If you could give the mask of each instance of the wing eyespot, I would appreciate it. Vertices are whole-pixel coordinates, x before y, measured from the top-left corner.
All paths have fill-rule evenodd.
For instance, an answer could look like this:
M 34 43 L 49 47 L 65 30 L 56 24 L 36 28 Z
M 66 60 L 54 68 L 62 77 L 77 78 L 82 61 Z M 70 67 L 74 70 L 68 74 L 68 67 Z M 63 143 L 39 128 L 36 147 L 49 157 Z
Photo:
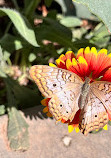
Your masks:
M 65 112 L 68 113 L 68 111 Z
M 62 103 L 61 105 L 60 103 L 60 107 L 63 107 Z
M 53 84 L 53 87 L 56 87 L 56 84 Z
M 97 115 L 94 116 L 97 117 Z

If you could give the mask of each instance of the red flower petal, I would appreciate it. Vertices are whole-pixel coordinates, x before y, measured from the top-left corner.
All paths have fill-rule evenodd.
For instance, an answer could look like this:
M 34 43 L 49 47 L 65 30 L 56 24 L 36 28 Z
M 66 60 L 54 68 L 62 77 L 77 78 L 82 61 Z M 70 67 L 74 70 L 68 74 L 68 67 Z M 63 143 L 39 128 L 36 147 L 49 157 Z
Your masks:
M 88 65 L 85 59 L 86 58 L 84 58 L 81 56 L 79 56 L 78 61 L 79 65 L 78 63 L 79 67 L 79 72 L 82 77 L 85 77 L 87 75 L 88 71 Z
M 97 78 L 105 73 L 105 70 L 106 72 L 108 68 L 111 67 L 111 59 L 108 55 L 107 57 L 107 50 L 106 49 L 102 49 L 98 52 L 97 61 L 96 68 L 94 72 L 93 73 L 93 78 Z
M 88 65 L 84 67 L 87 67 L 85 68 L 85 73 L 86 71 L 88 72 L 83 74 L 84 77 L 84 75 L 89 76 L 94 69 L 95 69 L 97 61 L 97 51 L 95 47 L 93 47 L 92 46 L 91 51 L 89 47 L 86 47 L 85 50 L 82 48 L 78 51 L 77 58 L 82 57 L 86 60 L 87 64 Z
M 73 58 L 72 61 L 72 63 L 74 70 L 73 72 L 80 76 L 81 76 L 80 71 L 80 69 L 79 64 L 75 58 Z
M 66 56 L 63 54 L 61 54 L 59 58 L 61 60 L 65 62 L 66 60 Z
M 70 59 L 71 62 L 74 57 L 75 59 L 75 56 L 73 52 L 72 51 L 68 51 L 68 53 L 67 51 L 65 55 L 66 59 Z
M 69 123 L 69 125 L 74 125 L 72 126 L 77 127 L 79 123 L 80 122 L 79 117 L 81 110 L 79 109 L 76 113 L 74 118 L 72 122 Z
M 66 66 L 67 70 L 71 71 L 75 73 L 77 72 L 72 63 L 70 59 L 67 59 L 66 62 Z M 74 59 L 75 59 L 75 58 L 74 57 Z
M 111 122 L 111 112 L 107 110 L 108 114 L 108 117 Z
M 64 69 L 66 69 L 66 67 L 65 62 L 60 59 L 57 59 L 56 61 L 57 67 Z
M 84 56 L 84 48 L 80 48 L 82 49 L 79 49 L 76 57 L 77 57 L 78 60 L 79 56 L 85 57 Z
M 109 68 L 104 74 L 102 78 L 101 79 L 101 80 L 106 81 L 107 81 L 111 82 L 111 68 Z
M 88 64 L 90 73 L 94 70 L 95 70 L 97 62 L 97 51 L 95 47 L 93 47 L 92 46 L 91 51 L 89 47 L 86 47 L 84 54 L 84 56 Z

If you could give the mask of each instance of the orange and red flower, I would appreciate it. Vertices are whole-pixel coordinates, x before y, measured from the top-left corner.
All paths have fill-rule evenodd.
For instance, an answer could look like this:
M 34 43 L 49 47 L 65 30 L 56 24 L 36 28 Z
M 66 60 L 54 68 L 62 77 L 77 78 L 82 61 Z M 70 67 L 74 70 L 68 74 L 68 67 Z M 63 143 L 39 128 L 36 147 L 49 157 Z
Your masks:
M 64 54 L 60 55 L 60 56 L 56 61 L 56 65 L 55 65 L 51 63 L 48 65 L 55 67 L 56 67 L 57 64 L 57 67 L 64 69 L 66 69 L 75 73 L 83 79 L 84 81 L 85 77 L 87 77 L 91 78 L 92 81 L 96 80 L 100 80 L 107 81 L 111 82 L 111 54 L 108 54 L 107 56 L 107 50 L 105 49 L 101 49 L 98 53 L 95 47 L 92 47 L 91 49 L 88 47 L 79 49 L 77 54 L 76 57 L 72 51 L 70 51 L 66 52 L 65 56 Z M 80 131 L 79 130 L 78 126 L 79 124 L 79 117 L 80 111 L 78 111 L 75 116 L 72 122 L 67 121 L 67 122 L 65 120 L 61 120 L 61 122 L 65 123 L 68 123 L 68 128 L 69 132 L 72 132 L 75 127 L 76 132 Z M 47 116 L 52 116 L 49 111 L 48 108 L 48 102 L 50 99 L 51 98 L 47 98 L 43 100 L 42 100 L 41 104 L 46 106 L 43 111 L 47 113 Z M 107 126 L 106 124 L 103 128 L 103 129 L 107 130 Z

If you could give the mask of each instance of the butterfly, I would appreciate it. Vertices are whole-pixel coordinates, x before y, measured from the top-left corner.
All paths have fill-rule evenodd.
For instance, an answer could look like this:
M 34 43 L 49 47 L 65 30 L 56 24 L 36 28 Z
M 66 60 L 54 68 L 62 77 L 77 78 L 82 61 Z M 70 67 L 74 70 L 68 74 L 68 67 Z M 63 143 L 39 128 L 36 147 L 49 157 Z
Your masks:
M 87 77 L 84 82 L 77 74 L 76 74 L 67 70 L 55 67 L 51 67 L 46 65 L 34 65 L 36 66 L 32 66 L 29 72 L 32 79 L 34 80 L 38 87 L 41 92 L 45 97 L 50 98 L 50 100 L 48 103 L 49 110 L 56 120 L 60 120 L 63 119 L 67 121 L 70 120 L 70 122 L 73 120 L 75 115 L 78 110 L 81 110 L 79 118 L 80 121 L 79 126 L 80 129 L 83 134 L 86 135 L 91 131 L 104 127 L 108 122 L 109 120 L 109 116 L 111 113 L 111 82 L 103 81 L 95 81 L 91 83 L 90 84 L 90 79 Z

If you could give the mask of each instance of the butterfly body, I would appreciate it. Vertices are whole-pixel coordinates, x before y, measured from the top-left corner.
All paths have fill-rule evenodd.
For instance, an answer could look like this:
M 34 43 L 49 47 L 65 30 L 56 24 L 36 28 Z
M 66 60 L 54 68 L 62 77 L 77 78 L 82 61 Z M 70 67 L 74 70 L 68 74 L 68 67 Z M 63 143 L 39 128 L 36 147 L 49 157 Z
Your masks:
M 89 82 L 90 84 L 90 79 L 88 78 L 86 78 L 84 83 L 83 84 L 81 88 L 81 95 L 79 99 L 80 99 L 79 106 L 81 110 L 84 106 L 89 92 L 90 86 Z
M 102 127 L 107 123 L 109 119 L 108 117 L 108 113 L 111 113 L 111 84 L 110 82 L 100 81 L 95 81 L 92 83 L 90 83 L 90 78 L 86 78 L 84 82 L 78 75 L 67 70 L 62 69 L 54 67 L 52 67 L 44 65 L 34 65 L 30 70 L 30 75 L 34 81 L 35 81 L 38 86 L 39 89 L 44 96 L 50 98 L 50 100 L 48 104 L 49 110 L 56 120 L 60 120 L 63 119 L 67 121 L 70 120 L 70 122 L 73 120 L 75 115 L 78 110 L 81 110 L 80 117 L 80 121 L 79 125 L 82 133 L 86 134 L 85 135 L 89 132 L 93 130 L 98 129 Z

